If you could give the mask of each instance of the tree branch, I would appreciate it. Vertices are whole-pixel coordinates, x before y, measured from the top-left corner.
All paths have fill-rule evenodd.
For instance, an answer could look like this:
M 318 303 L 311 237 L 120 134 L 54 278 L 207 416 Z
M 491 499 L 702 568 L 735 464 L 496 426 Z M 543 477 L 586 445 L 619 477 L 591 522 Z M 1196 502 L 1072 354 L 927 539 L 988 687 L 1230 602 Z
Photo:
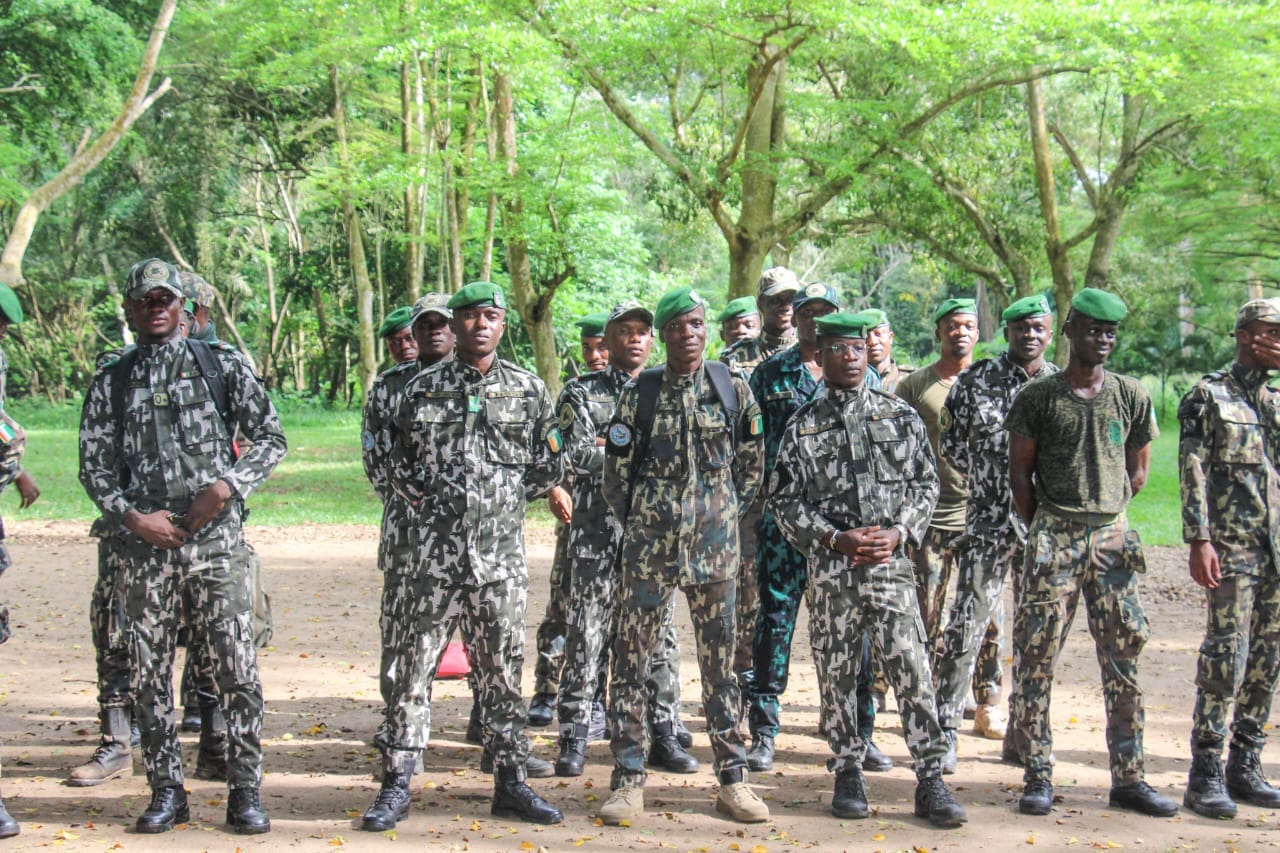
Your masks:
M 1049 132 L 1062 149 L 1075 170 L 1078 177 L 1089 199 L 1091 207 L 1095 209 L 1098 207 L 1098 200 L 1097 187 L 1087 172 L 1087 168 L 1070 142 L 1063 131 L 1055 124 L 1049 124 Z

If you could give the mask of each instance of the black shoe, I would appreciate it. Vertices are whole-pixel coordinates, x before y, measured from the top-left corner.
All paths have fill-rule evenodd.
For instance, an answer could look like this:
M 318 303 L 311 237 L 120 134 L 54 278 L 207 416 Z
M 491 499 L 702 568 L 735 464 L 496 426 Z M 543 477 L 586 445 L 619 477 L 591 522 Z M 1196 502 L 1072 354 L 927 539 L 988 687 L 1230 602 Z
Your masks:
M 584 727 L 577 725 L 573 734 L 563 733 L 560 738 L 560 753 L 555 763 L 554 770 L 555 775 L 561 777 L 576 777 L 582 775 L 585 765 L 585 755 L 587 744 Z
M 1143 781 L 1121 786 L 1113 786 L 1110 792 L 1109 803 L 1111 807 L 1124 809 L 1155 817 L 1169 817 L 1175 815 L 1179 809 L 1177 803 L 1160 795 L 1144 781 Z
M 157 788 L 153 790 L 149 806 L 137 820 L 135 826 L 137 832 L 145 834 L 157 834 L 171 830 L 177 823 L 187 823 L 190 819 L 190 815 L 187 794 L 182 785 Z
M 183 713 L 180 725 L 180 731 L 190 733 L 198 733 L 201 729 L 201 716 L 199 706 L 189 705 L 183 708 Z
M 1236 817 L 1237 807 L 1227 791 L 1220 755 L 1215 749 L 1201 749 L 1193 751 L 1192 762 L 1184 795 L 1183 805 L 1196 813 L 1206 817 L 1219 819 Z
M 557 702 L 555 693 L 536 693 L 532 698 L 529 705 L 527 724 L 532 727 L 545 727 L 552 722 Z
M 1039 778 L 1025 782 L 1024 790 L 1019 799 L 1019 812 L 1023 814 L 1040 816 L 1049 814 L 1053 801 L 1053 790 L 1051 782 L 1047 779 Z
M 895 766 L 893 760 L 881 751 L 873 741 L 865 739 L 866 748 L 862 766 L 863 772 L 886 772 L 892 770 Z
M 547 825 L 562 823 L 563 816 L 560 810 L 550 804 L 535 793 L 525 782 L 517 779 L 515 775 L 515 768 L 503 768 L 495 785 L 491 814 L 497 817 L 514 817 L 528 822 Z
M 0 839 L 13 837 L 20 834 L 20 825 L 8 812 L 2 800 L 0 800 Z
M 1280 791 L 1270 785 L 1262 772 L 1259 751 L 1240 748 L 1233 744 L 1230 748 L 1225 777 L 1227 789 L 1233 800 L 1265 808 L 1274 808 L 1280 805 Z
M 677 716 L 674 722 L 674 726 L 676 737 L 681 746 L 686 750 L 691 748 L 693 744 L 693 735 L 686 727 L 682 720 Z
M 764 772 L 772 769 L 775 756 L 775 747 L 773 735 L 759 734 L 753 737 L 751 746 L 747 753 L 747 764 L 750 770 L 757 772 Z
M 699 767 L 699 762 L 681 746 L 675 735 L 673 726 L 668 723 L 655 726 L 652 737 L 648 758 L 648 765 L 673 773 L 688 774 L 696 772 Z
M 609 739 L 606 708 L 604 702 L 593 702 L 586 738 L 590 742 L 601 742 Z
M 915 792 L 915 804 L 914 815 L 926 818 L 936 827 L 958 827 L 967 821 L 965 810 L 957 803 L 948 787 L 939 775 L 919 780 Z
M 943 775 L 952 775 L 956 773 L 958 766 L 958 737 L 957 732 L 953 729 L 944 729 L 943 732 L 947 747 L 947 751 L 942 760 L 941 767 Z
M 385 773 L 378 795 L 373 803 L 364 813 L 359 828 L 364 831 L 379 832 L 394 829 L 398 821 L 408 819 L 411 802 L 410 789 L 411 773 Z
M 230 791 L 226 813 L 226 823 L 235 833 L 248 835 L 268 833 L 271 827 L 268 817 L 261 805 L 259 789 L 255 787 L 235 788 Z
M 840 818 L 853 819 L 863 819 L 868 817 L 869 811 L 862 772 L 857 769 L 845 769 L 836 774 L 832 807 L 833 815 Z

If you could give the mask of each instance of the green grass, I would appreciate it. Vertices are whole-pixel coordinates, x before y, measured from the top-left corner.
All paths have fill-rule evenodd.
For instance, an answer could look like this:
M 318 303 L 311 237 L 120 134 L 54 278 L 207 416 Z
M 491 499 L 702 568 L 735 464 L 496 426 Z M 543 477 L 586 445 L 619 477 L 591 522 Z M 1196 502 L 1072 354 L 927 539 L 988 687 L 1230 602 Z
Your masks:
M 314 406 L 297 406 L 284 403 L 281 416 L 289 442 L 289 454 L 265 484 L 250 499 L 252 525 L 282 526 L 304 523 L 335 524 L 377 524 L 382 510 L 363 472 L 360 457 L 360 412 L 352 410 L 330 410 Z M 14 401 L 9 410 L 28 430 L 30 439 L 25 464 L 38 482 L 43 495 L 34 507 L 19 512 L 16 489 L 6 489 L 0 499 L 0 509 L 5 517 L 91 521 L 97 513 L 78 482 L 77 407 L 32 406 L 24 401 Z M 1180 507 L 1177 468 L 1177 423 L 1165 423 L 1161 437 L 1154 443 L 1149 484 L 1130 506 L 1129 518 L 1147 544 L 1177 545 L 1181 543 Z M 528 519 L 538 526 L 549 526 L 553 523 L 544 500 L 531 505 Z

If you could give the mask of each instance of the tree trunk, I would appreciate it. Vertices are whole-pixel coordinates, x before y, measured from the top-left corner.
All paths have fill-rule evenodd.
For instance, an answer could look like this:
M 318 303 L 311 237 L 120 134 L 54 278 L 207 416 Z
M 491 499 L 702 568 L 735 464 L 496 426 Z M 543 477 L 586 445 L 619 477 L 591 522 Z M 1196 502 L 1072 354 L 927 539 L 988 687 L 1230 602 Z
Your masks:
M 359 379 L 362 389 L 367 393 L 376 375 L 377 364 L 375 354 L 373 312 L 373 287 L 369 275 L 364 249 L 361 219 L 353 201 L 350 186 L 350 167 L 346 136 L 344 98 L 336 65 L 330 65 L 331 88 L 334 100 L 333 117 L 342 184 L 340 189 L 344 224 L 348 244 L 349 262 L 355 285 L 359 349 Z
M 755 294 L 756 284 L 775 241 L 775 207 L 777 178 L 772 159 L 776 148 L 781 142 L 785 124 L 783 77 L 784 62 L 768 63 L 776 47 L 765 43 L 745 82 L 748 92 L 760 91 L 752 112 L 748 118 L 743 144 L 741 206 L 730 248 L 730 278 L 728 300 Z
M 1075 288 L 1069 255 L 1062 241 L 1057 206 L 1055 183 L 1040 80 L 1036 78 L 1027 83 L 1027 104 L 1036 183 L 1045 231 L 1045 246 L 1054 284 L 1055 314 L 1060 320 L 1065 319 Z M 1065 336 L 1058 336 L 1055 358 L 1057 364 L 1064 367 L 1069 357 L 1069 343 Z
M 39 217 L 52 203 L 78 184 L 109 154 L 137 120 L 159 98 L 170 89 L 170 80 L 166 77 L 154 92 L 148 93 L 162 47 L 175 11 L 177 0 L 163 0 L 142 58 L 133 86 L 118 115 L 93 143 L 78 150 L 60 172 L 47 182 L 31 192 L 15 218 L 0 258 L 0 281 L 14 288 L 23 284 L 22 263 Z

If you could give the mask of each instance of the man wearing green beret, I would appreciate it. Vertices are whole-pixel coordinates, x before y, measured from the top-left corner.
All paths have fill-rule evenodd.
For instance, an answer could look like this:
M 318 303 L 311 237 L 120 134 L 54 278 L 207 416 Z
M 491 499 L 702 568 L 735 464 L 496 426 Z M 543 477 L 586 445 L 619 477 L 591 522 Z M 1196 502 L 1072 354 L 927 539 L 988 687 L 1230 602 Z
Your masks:
M 898 384 L 903 377 L 914 371 L 913 367 L 901 365 L 892 358 L 893 330 L 887 314 L 882 309 L 870 308 L 858 313 L 868 323 L 868 335 L 867 339 L 869 364 L 868 381 L 874 376 L 879 383 L 878 387 L 890 393 L 895 392 Z
M 1280 368 L 1280 298 L 1252 299 L 1238 309 L 1235 326 L 1236 357 L 1230 368 L 1206 375 L 1186 394 L 1179 407 L 1180 434 L 1179 457 L 1184 541 L 1188 543 L 1191 578 L 1204 589 L 1208 619 L 1198 661 L 1191 742 L 1192 760 L 1183 805 L 1211 819 L 1234 817 L 1238 801 L 1269 809 L 1280 805 L 1280 792 L 1266 780 L 1260 759 L 1280 670 L 1280 557 L 1277 553 L 1277 499 L 1273 484 L 1280 461 L 1272 434 L 1280 419 L 1280 393 L 1269 385 L 1271 373 Z M 1220 756 L 1229 737 L 1230 745 L 1225 779 Z
M 928 647 L 935 660 L 940 648 L 945 599 L 955 564 L 955 544 L 964 531 L 968 487 L 965 475 L 939 455 L 943 405 L 959 374 L 969 366 L 979 336 L 976 300 L 966 298 L 952 298 L 944 301 L 934 310 L 935 336 L 940 346 L 938 360 L 901 378 L 895 393 L 914 408 L 924 421 L 937 465 L 940 493 L 927 533 L 911 555 L 917 570 L 919 603 L 929 639 Z M 974 691 L 979 711 L 998 699 L 998 685 L 975 684 Z M 999 638 L 989 633 L 984 640 L 984 655 L 999 660 Z M 943 766 L 946 773 L 955 773 L 956 761 L 955 740 Z
M 412 507 L 415 521 L 412 573 L 402 584 L 406 623 L 390 670 L 396 674 L 385 716 L 381 790 L 362 818 L 361 829 L 384 832 L 409 815 L 410 781 L 429 736 L 431 686 L 438 663 L 456 627 L 461 627 L 480 699 L 486 751 L 493 761 L 495 785 L 491 813 L 543 824 L 560 823 L 563 815 L 526 785 L 528 742 L 523 736 L 527 710 L 521 694 L 522 644 L 514 639 L 524 635 L 528 577 L 522 535 L 526 501 L 543 496 L 562 479 L 561 436 L 548 390 L 537 376 L 496 356 L 505 327 L 506 301 L 502 288 L 485 281 L 464 286 L 448 300 L 456 357 L 420 372 L 406 387 L 395 421 L 391 458 L 390 486 Z
M 603 493 L 621 533 L 616 632 L 613 654 L 609 712 L 615 768 L 611 779 L 612 795 L 598 815 L 607 826 L 636 820 L 644 810 L 646 689 L 652 656 L 660 641 L 665 613 L 677 587 L 686 595 L 697 644 L 705 713 L 720 787 L 715 808 L 742 823 L 768 820 L 768 808 L 748 785 L 745 749 L 736 725 L 741 693 L 733 669 L 740 517 L 751 504 L 760 480 L 762 449 L 760 413 L 744 377 L 719 363 L 703 361 L 707 334 L 705 303 L 691 287 L 680 287 L 666 293 L 658 302 L 653 322 L 666 349 L 666 366 L 644 371 L 623 392 L 606 435 Z
M 749 376 L 752 370 L 766 358 L 794 344 L 794 329 L 792 321 L 792 300 L 801 287 L 796 277 L 789 269 L 780 266 L 765 270 L 758 281 L 755 302 L 760 315 L 761 331 L 756 337 L 743 339 L 726 348 L 720 355 L 720 360 Z
M 730 301 L 717 317 L 720 327 L 720 337 L 726 346 L 731 346 L 741 340 L 756 337 L 760 334 L 760 311 L 755 299 L 749 296 L 745 296 Z
M 586 372 L 592 372 L 605 369 L 608 365 L 608 353 L 604 342 L 605 326 L 608 319 L 609 311 L 591 312 L 579 318 L 574 324 L 580 329 L 580 353 Z
M 965 518 L 965 534 L 956 546 L 957 580 L 955 597 L 946 623 L 943 652 L 935 667 L 940 722 L 953 742 L 962 720 L 965 700 L 971 682 L 984 687 L 973 727 L 979 736 L 1005 741 L 1007 759 L 1020 763 L 1027 739 L 1015 724 L 1021 718 L 1020 692 L 1016 683 L 1010 691 L 1009 714 L 1015 722 L 1011 727 L 998 700 L 1003 653 L 990 654 L 991 643 L 983 643 L 984 636 L 997 636 L 1003 623 L 1003 589 L 1010 567 L 1014 567 L 1015 603 L 1020 589 L 1019 576 L 1027 530 L 1013 510 L 1008 474 L 1008 435 L 1002 427 L 1013 400 L 1030 380 L 1058 372 L 1044 355 L 1053 338 L 1053 318 L 1047 297 L 1038 294 L 1015 301 L 1001 314 L 1009 351 L 974 363 L 960 375 L 947 396 L 941 416 L 940 457 L 968 479 L 969 489 Z
M 410 306 L 401 306 L 386 315 L 378 330 L 378 336 L 383 339 L 394 364 L 398 365 L 412 363 L 417 359 L 417 348 L 411 327 L 412 313 Z
M 860 819 L 869 815 L 862 765 L 866 749 L 855 693 L 863 646 L 869 639 L 898 700 L 904 735 L 915 762 L 917 778 L 913 813 L 942 828 L 961 825 L 967 817 L 943 781 L 941 762 L 948 749 L 938 721 L 921 615 L 916 604 L 914 571 L 904 547 L 922 540 L 938 493 L 938 482 L 923 423 L 911 408 L 893 395 L 864 386 L 867 366 L 866 325 L 857 315 L 834 313 L 816 319 L 825 393 L 802 405 L 788 422 L 780 443 L 776 465 L 769 471 L 768 509 L 791 544 L 807 557 L 810 637 L 818 679 L 823 725 L 832 754 L 827 767 L 836 773 L 832 811 L 839 818 Z
M 1022 692 L 1022 725 L 1028 739 L 1020 812 L 1047 815 L 1053 806 L 1050 710 L 1053 669 L 1082 594 L 1101 667 L 1112 783 L 1109 806 L 1161 817 L 1176 815 L 1179 805 L 1157 794 L 1144 780 L 1144 705 L 1138 682 L 1138 657 L 1150 634 L 1138 592 L 1137 575 L 1145 570 L 1145 560 L 1137 532 L 1128 528 L 1125 509 L 1147 481 L 1151 442 L 1158 434 L 1150 395 L 1138 380 L 1105 371 L 1104 364 L 1116 345 L 1118 325 L 1128 311 L 1123 302 L 1112 293 L 1086 287 L 1075 296 L 1062 330 L 1070 345 L 1069 365 L 1062 372 L 1034 379 L 1015 397 L 1008 415 L 1010 483 L 1015 511 L 1029 528 L 1023 570 L 1023 585 L 1014 623 L 1014 645 L 1019 651 L 1014 678 Z

